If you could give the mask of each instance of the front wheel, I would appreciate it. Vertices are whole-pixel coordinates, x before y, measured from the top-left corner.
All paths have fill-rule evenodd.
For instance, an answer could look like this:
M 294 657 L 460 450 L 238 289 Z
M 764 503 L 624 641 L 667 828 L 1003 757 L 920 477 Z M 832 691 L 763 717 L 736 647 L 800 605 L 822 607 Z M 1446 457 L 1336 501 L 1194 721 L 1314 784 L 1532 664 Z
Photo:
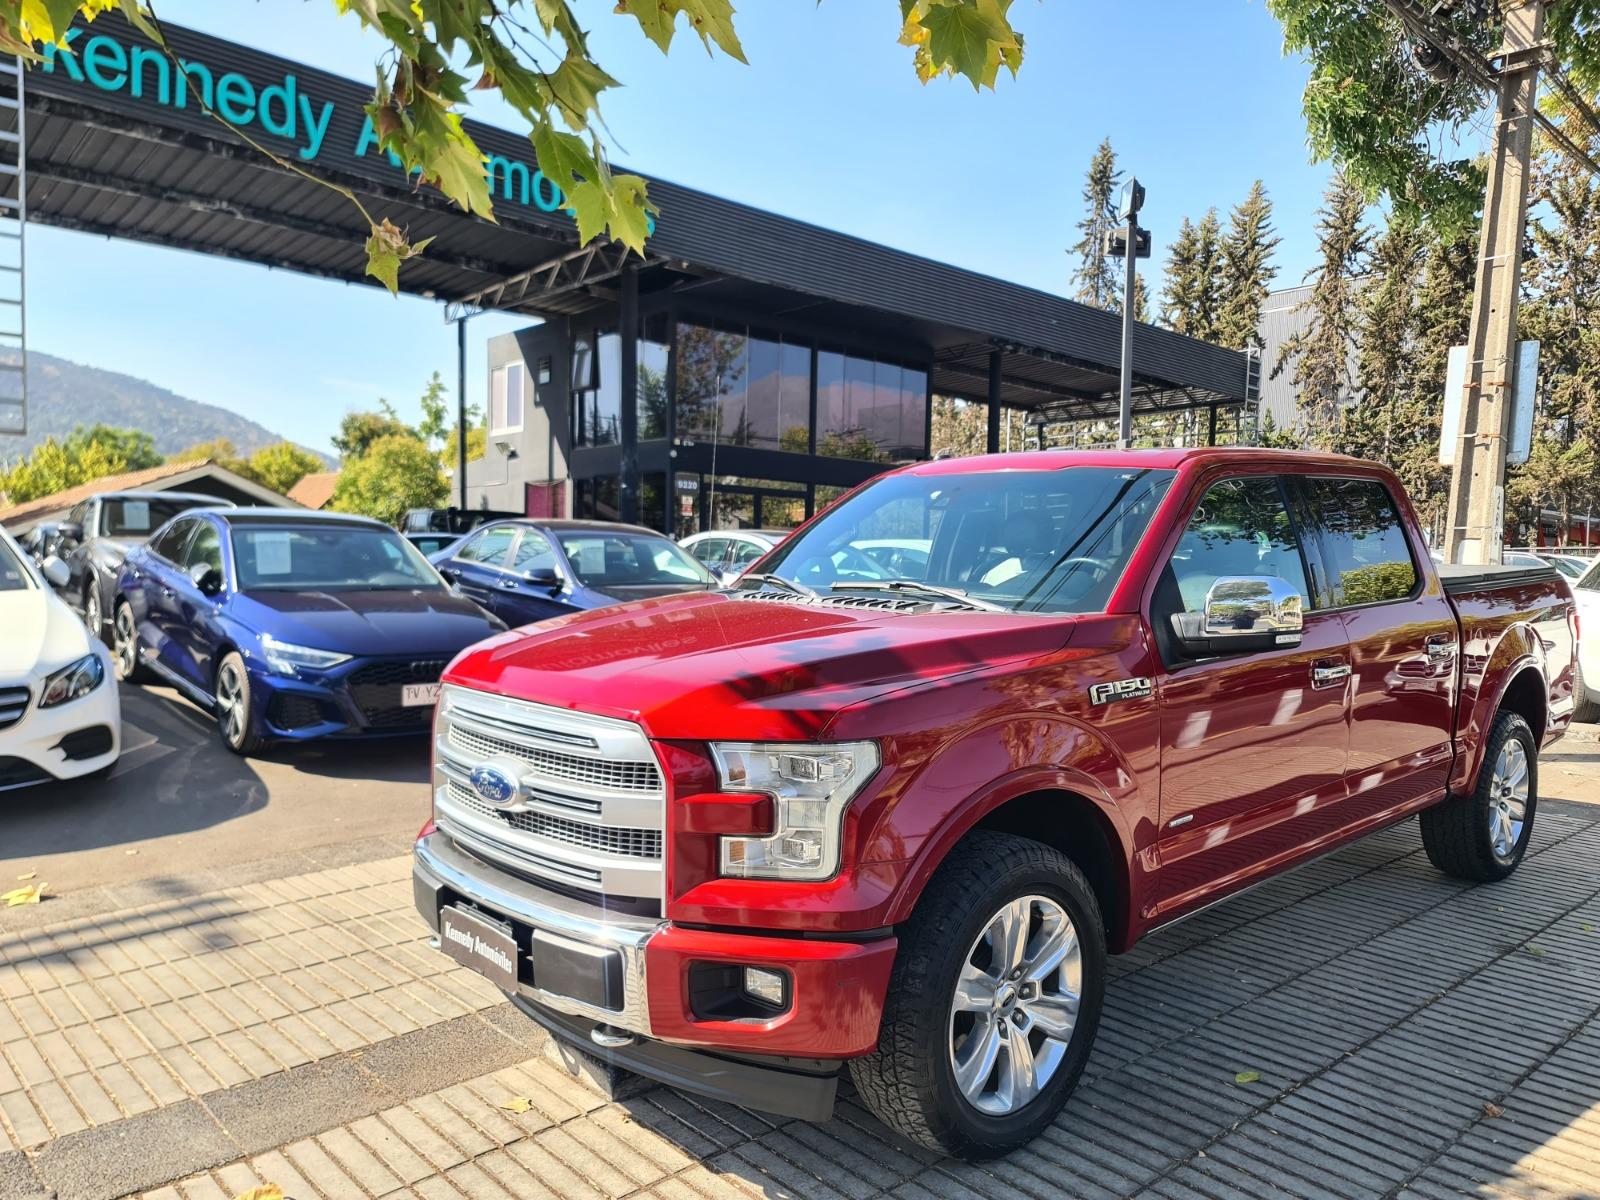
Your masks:
M 1580 666 L 1575 664 L 1574 671 L 1574 687 L 1575 707 L 1572 720 L 1581 723 L 1591 723 L 1600 721 L 1600 703 L 1590 697 Z
M 1527 722 L 1516 712 L 1500 712 L 1491 727 L 1476 787 L 1471 794 L 1450 798 L 1421 813 L 1420 822 L 1424 848 L 1434 866 L 1450 876 L 1480 882 L 1497 881 L 1510 875 L 1524 857 L 1532 832 L 1537 803 L 1537 743 Z
M 264 740 L 255 731 L 253 698 L 248 673 L 241 655 L 236 651 L 231 651 L 222 658 L 217 671 L 215 693 L 215 708 L 219 734 L 225 746 L 236 755 L 248 756 L 260 748 Z
M 85 624 L 92 638 L 103 641 L 104 626 L 99 584 L 92 579 L 85 593 L 83 609 Z
M 997 1156 L 1028 1142 L 1052 1121 L 1064 1105 L 1085 1065 L 1098 1023 L 1105 982 L 1104 928 L 1096 897 L 1079 867 L 1047 845 L 1010 835 L 981 831 L 968 836 L 935 875 L 903 930 L 875 1051 L 850 1063 L 853 1082 L 873 1112 L 888 1125 L 927 1148 L 972 1160 Z

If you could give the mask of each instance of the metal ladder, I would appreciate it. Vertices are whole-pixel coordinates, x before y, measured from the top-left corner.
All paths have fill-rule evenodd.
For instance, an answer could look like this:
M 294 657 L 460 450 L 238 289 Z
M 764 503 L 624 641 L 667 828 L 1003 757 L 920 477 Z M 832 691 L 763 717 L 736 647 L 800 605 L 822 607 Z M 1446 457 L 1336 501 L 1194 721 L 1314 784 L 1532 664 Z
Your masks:
M 25 70 L 20 57 L 0 62 L 0 434 L 27 434 L 27 376 L 25 254 L 26 194 Z

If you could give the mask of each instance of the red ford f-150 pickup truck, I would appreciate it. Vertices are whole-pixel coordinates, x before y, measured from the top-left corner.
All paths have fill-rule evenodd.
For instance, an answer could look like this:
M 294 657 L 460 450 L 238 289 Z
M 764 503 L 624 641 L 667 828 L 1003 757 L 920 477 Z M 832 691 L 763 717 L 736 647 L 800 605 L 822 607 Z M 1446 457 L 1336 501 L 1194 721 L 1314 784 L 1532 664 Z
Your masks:
M 727 591 L 634 603 L 507 633 L 464 652 L 446 672 L 436 723 L 433 815 L 415 845 L 415 900 L 449 954 L 485 973 L 550 1032 L 613 1064 L 677 1086 L 779 1113 L 818 1118 L 830 1113 L 841 1071 L 883 1121 L 926 1146 L 973 1158 L 1001 1153 L 1055 1118 L 1083 1069 L 1100 1015 L 1109 953 L 1125 952 L 1150 931 L 1413 814 L 1437 868 L 1471 881 L 1503 879 L 1525 854 L 1536 812 L 1538 751 L 1562 733 L 1573 711 L 1575 620 L 1569 590 L 1551 568 L 1436 568 L 1393 473 L 1353 459 L 1271 451 L 1204 450 L 1018 454 L 921 463 L 877 478 L 818 515 Z

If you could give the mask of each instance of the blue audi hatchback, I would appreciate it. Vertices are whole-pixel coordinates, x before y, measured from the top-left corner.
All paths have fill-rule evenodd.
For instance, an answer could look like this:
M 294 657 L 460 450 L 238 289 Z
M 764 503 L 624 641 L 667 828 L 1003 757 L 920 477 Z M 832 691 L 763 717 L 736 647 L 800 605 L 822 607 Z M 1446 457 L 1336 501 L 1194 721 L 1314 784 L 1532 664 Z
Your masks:
M 429 729 L 442 670 L 460 650 L 507 628 L 503 622 L 449 586 L 419 552 L 393 529 L 365 517 L 305 511 L 248 508 L 190 511 L 172 519 L 126 557 L 118 582 L 112 623 L 118 676 L 131 681 L 157 676 L 214 712 L 223 743 L 236 754 L 249 754 L 270 740 L 414 733 Z

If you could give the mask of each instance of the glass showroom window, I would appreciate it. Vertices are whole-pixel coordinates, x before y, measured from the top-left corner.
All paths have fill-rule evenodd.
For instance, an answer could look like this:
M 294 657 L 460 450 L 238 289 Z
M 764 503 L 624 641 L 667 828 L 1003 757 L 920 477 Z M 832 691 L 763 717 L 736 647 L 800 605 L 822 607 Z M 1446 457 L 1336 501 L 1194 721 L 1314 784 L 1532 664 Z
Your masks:
M 490 427 L 492 433 L 519 432 L 523 426 L 524 400 L 526 374 L 524 364 L 518 362 L 495 368 L 491 375 Z
M 574 407 L 575 430 L 574 443 L 580 446 L 614 445 L 620 443 L 621 391 L 621 339 L 617 333 L 602 333 L 595 341 L 594 371 L 587 381 L 591 385 L 588 390 L 577 392 Z M 574 383 L 581 382 L 575 370 Z
M 824 456 L 883 462 L 915 460 L 927 456 L 927 377 L 924 371 L 830 351 L 818 353 L 817 453 Z

